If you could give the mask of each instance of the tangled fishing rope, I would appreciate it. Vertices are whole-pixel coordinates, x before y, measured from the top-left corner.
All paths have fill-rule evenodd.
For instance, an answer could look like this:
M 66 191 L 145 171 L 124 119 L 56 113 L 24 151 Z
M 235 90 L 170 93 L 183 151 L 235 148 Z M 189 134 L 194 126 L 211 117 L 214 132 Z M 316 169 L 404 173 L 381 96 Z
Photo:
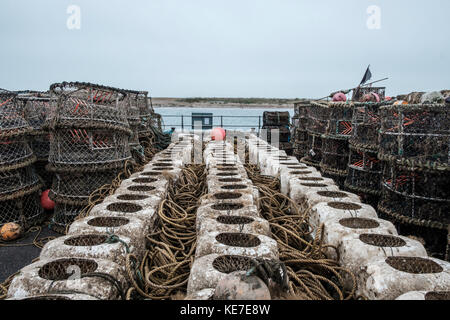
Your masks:
M 158 219 L 153 232 L 147 236 L 148 248 L 140 262 L 135 255 L 129 254 L 126 259 L 126 265 L 128 276 L 132 283 L 132 287 L 128 291 L 126 295 L 127 300 L 143 298 L 158 300 L 173 298 L 175 294 L 185 293 L 190 272 L 190 268 L 193 263 L 197 240 L 195 224 L 196 218 L 196 212 L 202 197 L 207 193 L 205 165 L 188 165 L 183 171 L 182 177 L 175 183 L 170 183 L 167 198 L 161 202 L 158 211 Z
M 294 201 L 279 192 L 279 179 L 261 175 L 257 166 L 253 165 L 245 165 L 249 177 L 258 188 L 260 193 L 259 203 L 261 216 L 268 221 L 271 227 L 272 237 L 278 242 L 280 261 L 285 264 L 289 278 L 289 296 L 280 296 L 283 299 L 318 300 L 348 300 L 353 298 L 356 290 L 356 280 L 354 274 L 348 270 L 339 266 L 338 262 L 327 258 L 324 251 L 331 246 L 322 243 L 322 227 L 317 230 L 315 239 L 311 235 L 311 230 L 308 220 L 308 210 L 302 212 Z M 353 282 L 352 288 L 349 292 L 344 289 L 344 277 L 345 273 Z

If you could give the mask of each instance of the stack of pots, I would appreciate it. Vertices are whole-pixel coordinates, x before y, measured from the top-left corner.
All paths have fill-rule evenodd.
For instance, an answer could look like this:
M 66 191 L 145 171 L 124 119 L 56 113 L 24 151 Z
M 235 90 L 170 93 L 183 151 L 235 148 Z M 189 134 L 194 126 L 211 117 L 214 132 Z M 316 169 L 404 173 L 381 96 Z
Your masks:
M 279 144 L 277 146 L 280 150 L 284 150 L 288 156 L 292 154 L 293 147 L 291 141 L 290 143 L 291 137 L 289 126 L 290 124 L 290 117 L 289 112 L 281 112 L 265 111 L 263 114 L 263 125 L 262 129 L 265 133 L 267 137 L 267 142 L 273 145 Z M 274 132 L 278 132 L 279 141 L 272 141 L 272 136 Z

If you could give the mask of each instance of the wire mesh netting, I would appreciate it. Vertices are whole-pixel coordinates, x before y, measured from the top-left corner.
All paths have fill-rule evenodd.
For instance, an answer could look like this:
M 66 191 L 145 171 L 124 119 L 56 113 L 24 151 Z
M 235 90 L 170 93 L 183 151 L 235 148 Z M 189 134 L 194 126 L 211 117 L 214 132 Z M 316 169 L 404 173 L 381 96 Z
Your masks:
M 308 138 L 306 154 L 301 160 L 303 162 L 309 165 L 311 165 L 315 167 L 320 168 L 320 164 L 322 157 L 322 140 L 321 136 L 313 133 L 308 132 Z
M 40 185 L 35 185 L 35 187 L 30 189 L 8 194 L 8 196 L 2 195 L 0 198 L 0 226 L 6 223 L 13 222 L 20 224 L 25 229 L 34 225 L 41 223 L 44 217 L 42 208 L 40 204 Z
M 50 145 L 48 170 L 55 173 L 50 194 L 51 198 L 56 202 L 55 211 L 51 226 L 57 232 L 64 231 L 65 227 L 72 222 L 84 206 L 88 204 L 90 194 L 102 186 L 111 183 L 123 169 L 127 161 L 131 159 L 131 147 L 136 146 L 140 148 L 137 128 L 140 123 L 140 110 L 135 98 L 125 90 L 87 83 L 74 82 L 70 83 L 53 84 L 49 89 L 55 102 L 45 125 L 50 129 Z M 130 147 L 130 135 L 132 139 Z
M 60 129 L 50 133 L 50 148 L 49 161 L 53 166 L 62 170 L 69 167 L 94 166 L 98 169 L 103 167 L 107 168 L 122 167 L 124 162 L 132 157 L 128 143 L 128 136 L 120 132 L 102 129 Z
M 344 139 L 336 139 L 329 136 L 324 136 L 322 139 L 322 156 L 320 164 L 322 172 L 338 176 L 347 176 L 347 167 L 348 163 L 349 151 L 348 140 Z
M 0 91 L 0 226 L 6 223 L 13 222 L 20 224 L 23 228 L 27 228 L 39 223 L 43 216 L 43 211 L 41 207 L 39 195 L 42 184 L 32 165 L 35 160 L 33 152 L 28 142 L 28 136 L 33 129 L 24 117 L 25 114 L 23 104 L 18 98 L 17 93 Z
M 381 185 L 382 163 L 377 157 L 376 152 L 369 152 L 361 151 L 350 146 L 350 151 L 348 166 L 348 171 L 345 183 L 346 187 L 354 191 L 376 195 L 381 195 Z
M 381 114 L 380 145 L 379 158 L 385 160 L 392 161 L 396 161 L 401 164 L 411 167 L 416 166 L 437 169 L 450 170 L 450 115 L 445 105 L 435 104 L 426 104 L 422 105 L 399 105 L 387 106 L 380 108 Z

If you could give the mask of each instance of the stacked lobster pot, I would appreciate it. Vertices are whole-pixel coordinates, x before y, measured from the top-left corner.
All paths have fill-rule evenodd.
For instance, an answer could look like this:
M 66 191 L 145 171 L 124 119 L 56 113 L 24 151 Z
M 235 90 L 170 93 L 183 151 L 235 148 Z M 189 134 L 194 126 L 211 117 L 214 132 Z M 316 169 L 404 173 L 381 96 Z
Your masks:
M 192 266 L 187 289 L 189 299 L 205 300 L 214 297 L 218 299 L 224 299 L 218 286 L 231 272 L 247 272 L 258 263 L 259 259 L 278 260 L 278 247 L 276 241 L 272 239 L 269 223 L 260 217 L 257 205 L 259 193 L 248 178 L 246 171 L 239 157 L 235 155 L 232 144 L 219 141 L 212 141 L 207 144 L 204 153 L 204 158 L 208 171 L 207 181 L 208 189 L 208 195 L 203 198 L 200 206 L 197 211 L 196 225 L 197 229 L 197 245 L 194 262 Z M 260 299 L 267 299 L 271 298 L 266 286 L 262 282 L 261 287 L 267 289 L 252 293 L 262 295 L 251 298 Z M 234 299 L 239 298 L 228 292 L 228 299 Z
M 269 144 L 276 145 L 280 150 L 284 150 L 288 154 L 292 154 L 292 150 L 291 135 L 289 127 L 290 123 L 290 117 L 289 112 L 277 112 L 265 111 L 263 114 L 263 120 L 262 135 Z
M 135 173 L 127 179 L 122 181 L 118 189 L 101 203 L 94 206 L 89 215 L 73 222 L 66 235 L 48 242 L 42 249 L 39 260 L 23 268 L 13 280 L 8 291 L 8 298 L 12 300 L 124 300 L 131 282 L 140 280 L 134 278 L 133 272 L 127 272 L 127 264 L 133 271 L 139 267 L 138 263 L 142 260 L 146 249 L 146 236 L 154 230 L 158 216 L 157 212 L 161 202 L 165 199 L 170 180 L 176 181 L 182 173 L 182 169 L 190 158 L 184 156 L 191 153 L 193 146 L 192 140 L 187 137 L 181 143 L 173 144 L 163 152 L 156 154 L 153 160 L 145 166 L 143 170 Z
M 26 91 L 28 92 L 20 92 L 18 98 L 23 106 L 23 115 L 33 129 L 30 135 L 29 143 L 37 159 L 34 166 L 38 175 L 43 179 L 44 189 L 50 189 L 52 183 L 53 177 L 52 173 L 46 170 L 50 147 L 50 137 L 48 129 L 45 125 L 46 119 L 50 112 L 52 102 L 49 93 Z
M 10 222 L 14 222 L 19 224 L 25 229 L 36 224 L 39 224 L 43 218 L 43 212 L 40 202 L 40 193 L 42 186 L 41 180 L 35 172 L 33 165 L 36 159 L 32 149 L 28 142 L 28 136 L 33 130 L 24 117 L 23 105 L 18 99 L 16 93 L 12 93 L 8 91 L 0 91 L 0 210 L 0 226 Z
M 51 224 L 52 229 L 61 233 L 75 218 L 83 207 L 89 204 L 89 197 L 92 192 L 106 184 L 110 184 L 123 169 L 126 161 L 131 159 L 130 147 L 128 143 L 131 132 L 127 119 L 126 109 L 120 104 L 126 97 L 126 93 L 118 89 L 85 83 L 61 83 L 51 85 L 51 93 L 56 102 L 47 121 L 50 132 L 50 146 L 48 170 L 55 174 L 50 194 L 50 198 L 56 203 L 54 216 Z
M 358 193 L 364 202 L 376 207 L 381 193 L 381 183 L 382 163 L 377 156 L 379 144 L 378 139 L 381 122 L 379 111 L 380 107 L 387 102 L 379 103 L 367 102 L 363 103 L 355 102 L 354 105 L 352 125 L 352 135 L 349 141 L 350 152 L 348 166 L 348 173 L 345 182 L 345 187 L 348 189 Z
M 299 160 L 304 157 L 307 153 L 308 139 L 307 128 L 306 130 L 307 124 L 307 107 L 309 104 L 309 102 L 298 102 L 294 104 L 294 110 L 295 114 L 292 120 L 293 124 L 292 136 L 293 144 L 293 155 Z
M 301 162 L 314 167 L 320 170 L 320 164 L 322 157 L 322 135 L 325 134 L 328 121 L 329 121 L 329 110 L 326 106 L 326 102 L 319 103 L 317 102 L 311 102 L 306 108 L 306 117 L 307 145 L 306 153 L 302 159 L 301 157 Z
M 380 108 L 381 121 L 379 159 L 385 161 L 383 172 L 382 183 L 383 194 L 378 209 L 395 221 L 402 234 L 414 235 L 423 239 L 429 253 L 442 259 L 445 255 L 450 217 L 450 191 L 449 187 L 450 179 L 450 116 L 447 105 L 441 104 L 417 104 L 415 105 L 400 105 L 384 106 Z
M 347 175 L 347 170 L 349 154 L 349 145 L 348 141 L 352 133 L 352 120 L 353 106 L 348 103 L 330 102 L 327 107 L 329 110 L 329 120 L 327 125 L 325 134 L 322 137 L 322 156 L 320 164 L 321 171 L 325 177 L 331 178 L 335 180 L 336 184 L 343 188 L 345 179 Z

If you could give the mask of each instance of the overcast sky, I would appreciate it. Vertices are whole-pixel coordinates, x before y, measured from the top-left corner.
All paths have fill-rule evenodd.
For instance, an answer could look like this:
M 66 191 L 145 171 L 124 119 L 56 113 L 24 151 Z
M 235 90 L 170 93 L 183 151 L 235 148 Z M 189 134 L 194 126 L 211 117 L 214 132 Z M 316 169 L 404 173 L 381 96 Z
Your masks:
M 335 90 L 353 87 L 359 83 L 368 64 L 370 64 L 374 79 L 390 77 L 385 83 L 389 95 L 419 91 L 450 89 L 450 0 L 409 1 L 403 0 L 159 0 L 0 0 L 0 88 L 46 90 L 51 83 L 63 81 L 86 81 L 131 89 L 148 90 L 154 97 L 242 97 L 319 98 Z M 66 8 L 76 4 L 81 10 L 81 28 L 70 30 L 67 26 L 69 15 Z M 380 29 L 369 29 L 367 8 L 373 4 L 380 8 Z

